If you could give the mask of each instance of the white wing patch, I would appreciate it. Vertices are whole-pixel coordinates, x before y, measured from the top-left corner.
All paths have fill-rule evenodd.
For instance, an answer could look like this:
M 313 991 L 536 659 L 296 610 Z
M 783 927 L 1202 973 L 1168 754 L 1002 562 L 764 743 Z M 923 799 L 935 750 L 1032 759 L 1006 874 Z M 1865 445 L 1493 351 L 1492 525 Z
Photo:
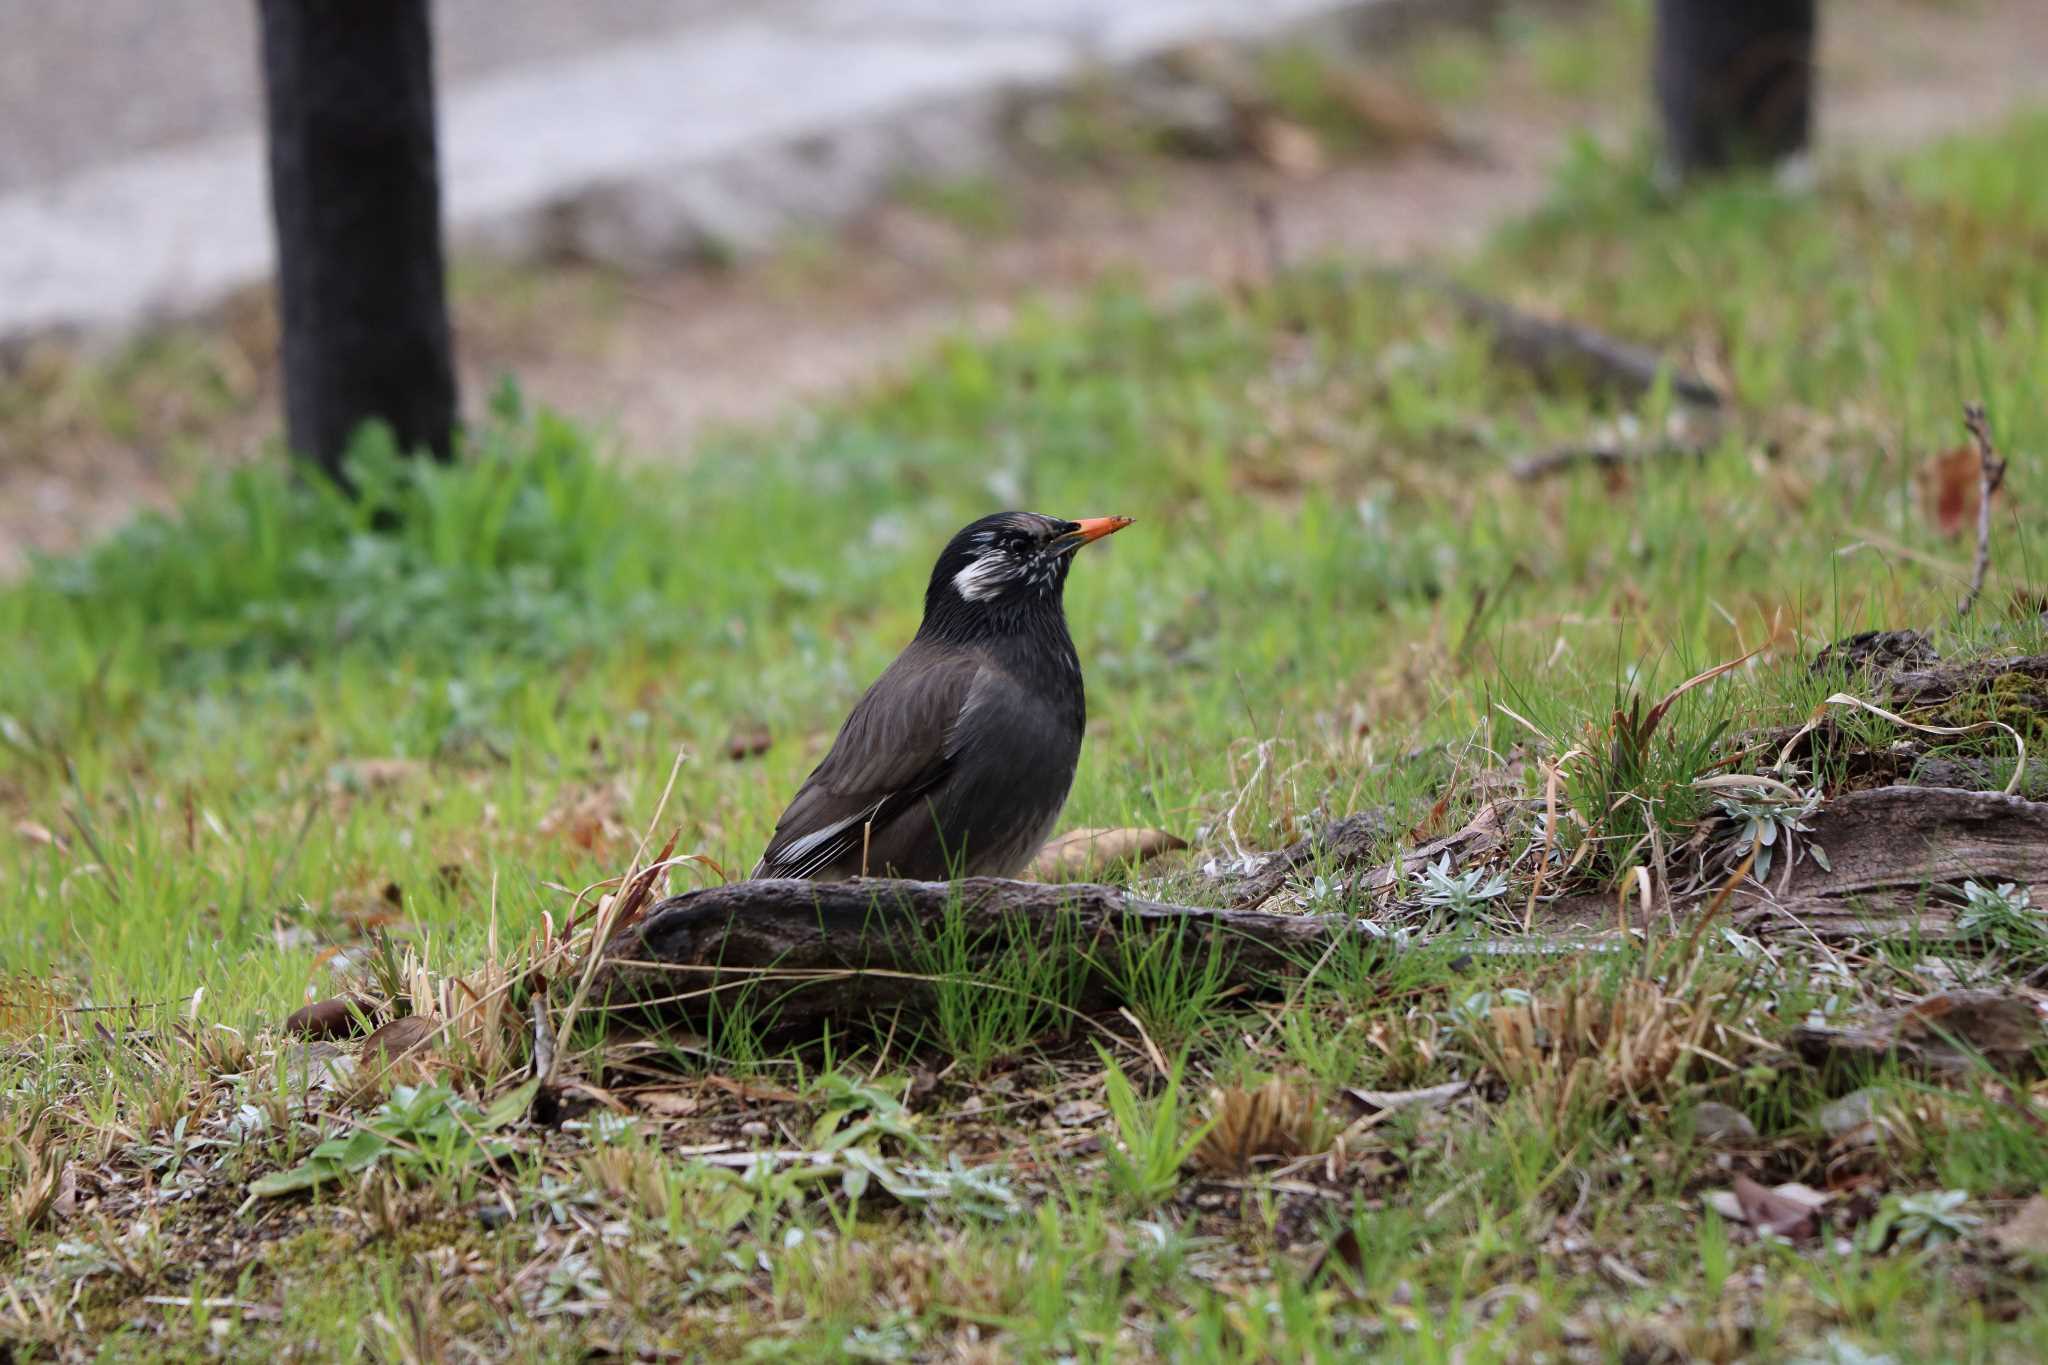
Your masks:
M 845 847 L 843 839 L 850 831 L 856 832 L 877 814 L 886 797 L 867 808 L 831 825 L 795 840 L 777 853 L 772 875 L 768 859 L 763 858 L 752 874 L 755 878 L 770 875 L 799 878 L 808 878 L 836 857 Z

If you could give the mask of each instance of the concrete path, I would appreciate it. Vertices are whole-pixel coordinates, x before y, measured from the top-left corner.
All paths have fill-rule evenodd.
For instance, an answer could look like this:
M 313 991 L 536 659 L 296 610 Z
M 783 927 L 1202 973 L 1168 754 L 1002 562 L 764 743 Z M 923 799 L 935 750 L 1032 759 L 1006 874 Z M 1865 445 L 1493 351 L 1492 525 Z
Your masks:
M 442 144 L 447 214 L 453 233 L 519 251 L 566 251 L 633 267 L 668 261 L 706 239 L 743 247 L 799 221 L 834 221 L 862 208 L 908 170 L 968 170 L 989 152 L 994 100 L 1004 91 L 1056 82 L 1094 65 L 1127 63 L 1203 35 L 1259 35 L 1324 13 L 1396 0 L 602 0 L 438 0 L 435 11 L 442 78 Z M 112 330 L 201 308 L 268 273 L 270 260 L 253 0 L 109 0 L 47 5 L 19 0 L 0 9 L 0 342 L 53 329 Z

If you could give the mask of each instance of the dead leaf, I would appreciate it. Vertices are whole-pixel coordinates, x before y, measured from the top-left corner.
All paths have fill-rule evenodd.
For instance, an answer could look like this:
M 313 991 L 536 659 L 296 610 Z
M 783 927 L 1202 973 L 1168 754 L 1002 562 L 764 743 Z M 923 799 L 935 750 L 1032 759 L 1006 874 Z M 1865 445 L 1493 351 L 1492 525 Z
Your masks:
M 667 1118 L 687 1117 L 701 1109 L 701 1101 L 696 1097 L 674 1089 L 656 1089 L 630 1092 L 626 1096 L 632 1105 L 651 1115 Z
M 1462 151 L 1462 144 L 1447 124 L 1441 112 L 1413 88 L 1389 73 L 1352 68 L 1331 83 L 1331 93 L 1371 137 L 1390 148 L 1429 147 Z
M 728 759 L 736 762 L 765 753 L 772 747 L 772 735 L 764 728 L 734 730 L 725 742 L 725 752 Z
M 66 1222 L 75 1216 L 77 1207 L 77 1168 L 75 1163 L 66 1162 L 59 1177 L 56 1196 L 50 1207 L 48 1217 L 58 1223 Z
M 365 1039 L 359 1054 L 363 1067 L 388 1067 L 403 1058 L 417 1058 L 430 1049 L 431 1042 L 441 1030 L 441 1021 L 424 1015 L 409 1015 L 391 1021 L 376 1030 Z
M 1819 1124 L 1832 1140 L 1835 1149 L 1842 1150 L 1875 1145 L 1883 1135 L 1877 1117 L 1877 1104 L 1883 1097 L 1882 1092 L 1874 1087 L 1865 1087 L 1845 1095 L 1823 1106 L 1818 1113 Z
M 2048 1257 L 2048 1196 L 2036 1194 L 2006 1221 L 1988 1233 L 1990 1240 L 2008 1255 Z
M 632 805 L 633 792 L 623 776 L 591 784 L 567 794 L 542 817 L 537 826 L 538 833 L 558 836 L 570 843 L 593 853 L 630 842 L 635 836 L 625 815 Z
M 1393 1110 L 1417 1106 L 1439 1107 L 1464 1094 L 1471 1088 L 1471 1081 L 1459 1080 L 1427 1088 L 1397 1091 L 1382 1091 L 1348 1088 L 1343 1093 L 1370 1111 Z
M 1186 841 L 1168 832 L 1152 829 L 1108 828 L 1089 827 L 1072 830 L 1049 841 L 1031 863 L 1026 877 L 1041 882 L 1094 880 L 1130 863 L 1141 863 L 1165 853 L 1187 848 Z
M 1310 1266 L 1307 1276 L 1312 1284 L 1334 1263 L 1345 1266 L 1355 1273 L 1362 1272 L 1364 1265 L 1364 1255 L 1352 1224 L 1346 1223 Z
M 1828 1200 L 1828 1195 L 1795 1182 L 1767 1188 L 1746 1176 L 1736 1175 L 1731 1191 L 1713 1191 L 1704 1197 L 1705 1202 L 1725 1218 L 1794 1241 L 1809 1240 L 1817 1232 L 1817 1212 Z
M 1794 1031 L 1793 1044 L 1807 1064 L 1819 1067 L 1835 1063 L 1875 1064 L 1889 1058 L 1938 1072 L 1967 1072 L 1982 1062 L 2005 1074 L 2034 1073 L 2040 1049 L 2048 1045 L 2048 1024 L 2034 1000 L 1995 990 L 1946 991 L 1929 997 L 1871 1027 L 1842 1029 L 1806 1027 Z
M 763 1082 L 750 1081 L 723 1075 L 713 1075 L 705 1078 L 708 1084 L 730 1095 L 750 1101 L 776 1103 L 793 1102 L 801 1098 L 796 1092 Z
M 373 1018 L 376 1010 L 374 1002 L 360 996 L 340 996 L 326 999 L 303 1006 L 286 1018 L 283 1028 L 288 1036 L 310 1039 L 331 1039 L 351 1036 L 361 1028 L 358 1017 Z
M 1979 457 L 1974 447 L 1966 442 L 1926 461 L 1917 472 L 1916 479 L 1919 484 L 1926 518 L 1941 536 L 1952 538 L 1959 536 L 1974 525 L 1981 493 Z
M 1313 178 L 1324 169 L 1326 158 L 1322 142 L 1315 132 L 1306 126 L 1274 115 L 1267 114 L 1254 117 L 1249 124 L 1249 141 L 1256 154 L 1270 166 L 1286 175 L 1298 178 Z
M 56 848 L 62 851 L 68 850 L 70 844 L 64 837 L 53 832 L 40 823 L 23 817 L 14 823 L 13 830 L 16 835 L 27 842 Z
M 1092 1123 L 1108 1112 L 1103 1104 L 1086 1098 L 1079 1098 L 1064 1102 L 1054 1108 L 1052 1114 L 1054 1121 L 1061 1126 L 1082 1126 Z

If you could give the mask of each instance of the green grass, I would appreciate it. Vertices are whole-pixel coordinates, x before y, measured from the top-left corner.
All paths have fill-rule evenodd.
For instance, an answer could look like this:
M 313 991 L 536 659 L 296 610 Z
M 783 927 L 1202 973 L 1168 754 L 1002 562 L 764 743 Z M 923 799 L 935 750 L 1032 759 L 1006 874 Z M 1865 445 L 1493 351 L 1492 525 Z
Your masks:
M 1736 1169 L 1822 1184 L 1834 1159 L 1813 1117 L 1830 1081 L 1728 1035 L 1733 1072 L 1701 1062 L 1667 1090 L 1587 1095 L 1519 1070 L 1493 1022 L 1523 997 L 1613 1000 L 1680 976 L 1667 947 L 1577 963 L 1421 949 L 1336 953 L 1282 1001 L 1221 998 L 1198 953 L 1122 962 L 1142 1030 L 1186 1067 L 1162 1078 L 1128 1020 L 1068 1016 L 1069 963 L 1033 958 L 979 983 L 933 945 L 938 1011 L 927 1034 L 836 1032 L 830 1050 L 779 1051 L 746 1001 L 708 1038 L 664 1039 L 670 1110 L 641 1109 L 630 1136 L 510 1127 L 505 1165 L 396 1157 L 312 1197 L 237 1212 L 248 1181 L 308 1159 L 347 1097 L 303 1107 L 273 1030 L 377 924 L 446 973 L 504 953 L 629 859 L 682 752 L 657 839 L 743 871 L 847 706 L 913 630 L 930 559 L 955 527 L 999 505 L 1140 520 L 1076 566 L 1067 605 L 1090 682 L 1092 726 L 1066 823 L 1169 828 L 1197 846 L 1163 873 L 1174 895 L 1215 898 L 1195 865 L 1285 843 L 1329 816 L 1387 806 L 1389 855 L 1418 827 L 1462 824 L 1476 773 L 1505 763 L 1540 797 L 1541 763 L 1582 746 L 1564 800 L 1600 821 L 1588 880 L 1618 879 L 1707 811 L 1695 778 L 1726 732 L 1797 721 L 1846 680 L 1806 673 L 1818 645 L 1867 627 L 1933 625 L 1945 653 L 2034 649 L 2048 357 L 2048 119 L 2036 117 L 1790 198 L 1748 182 L 1661 204 L 1638 163 L 1582 151 L 1548 210 L 1456 268 L 1474 286 L 1663 347 L 1731 383 L 1743 413 L 1705 457 L 1517 484 L 1508 463 L 1627 414 L 1655 430 L 1665 402 L 1535 388 L 1432 297 L 1333 262 L 1246 294 L 1162 304 L 1111 291 L 1076 318 L 1029 312 L 998 342 L 948 344 L 913 374 L 800 427 L 722 437 L 681 471 L 605 465 L 573 422 L 500 401 L 453 469 L 413 466 L 366 442 L 359 505 L 263 465 L 217 479 L 179 508 L 0 591 L 0 1021 L 3 1333 L 47 1354 L 79 1332 L 106 1358 L 442 1353 L 550 1360 L 606 1347 L 816 1359 L 966 1352 L 1085 1357 L 1516 1359 L 1563 1354 L 2026 1359 L 2047 1307 L 2040 1281 L 1916 1249 L 1792 1252 L 1740 1237 L 1699 1208 L 1730 1176 L 1677 1118 L 1704 1097 L 1741 1107 L 1766 1135 Z M 1221 1087 L 1296 1076 L 1341 1128 L 1359 1115 L 1341 1093 L 1481 1080 L 1454 1108 L 1406 1110 L 1349 1138 L 1338 1165 L 1218 1183 L 1180 1161 Z M 1992 1220 L 2048 1180 L 2025 1112 L 1971 1093 L 1875 1078 L 1918 1122 L 1851 1165 L 1889 1193 L 1960 1189 Z M 1920 951 L 1847 979 L 1796 947 L 1754 964 L 1713 934 L 1691 991 L 1768 1043 L 1815 1010 L 1854 1011 L 1933 988 Z M 1966 623 L 1951 617 L 1971 550 L 1931 528 L 1914 480 L 1980 398 L 2012 463 L 1986 600 Z M 1679 700 L 1654 731 L 1614 729 L 1697 671 L 1763 645 L 1758 661 Z M 859 1129 L 823 1166 L 718 1167 L 702 1151 L 809 1147 Z M 589 1055 L 585 1075 L 613 1097 L 652 1083 L 618 1057 Z M 38 1173 L 72 1168 L 71 1222 L 37 1206 Z M 729 760 L 728 736 L 761 727 L 774 742 L 758 759 Z M 511 1068 L 469 1091 L 482 1111 L 515 1079 Z M 94 1012 L 49 1017 L 35 985 Z

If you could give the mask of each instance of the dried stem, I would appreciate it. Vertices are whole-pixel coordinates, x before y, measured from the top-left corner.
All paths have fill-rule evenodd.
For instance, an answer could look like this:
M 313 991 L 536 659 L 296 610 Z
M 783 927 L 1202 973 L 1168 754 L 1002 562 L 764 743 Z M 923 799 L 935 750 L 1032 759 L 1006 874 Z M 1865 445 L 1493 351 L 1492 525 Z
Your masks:
M 1990 432 L 1984 408 L 1980 403 L 1968 403 L 1964 409 L 1964 424 L 1974 442 L 1979 458 L 1979 497 L 1976 548 L 1969 588 L 1958 608 L 1958 617 L 1967 616 L 1981 593 L 1989 570 L 1992 499 L 2002 484 L 2007 464 L 1997 453 Z

